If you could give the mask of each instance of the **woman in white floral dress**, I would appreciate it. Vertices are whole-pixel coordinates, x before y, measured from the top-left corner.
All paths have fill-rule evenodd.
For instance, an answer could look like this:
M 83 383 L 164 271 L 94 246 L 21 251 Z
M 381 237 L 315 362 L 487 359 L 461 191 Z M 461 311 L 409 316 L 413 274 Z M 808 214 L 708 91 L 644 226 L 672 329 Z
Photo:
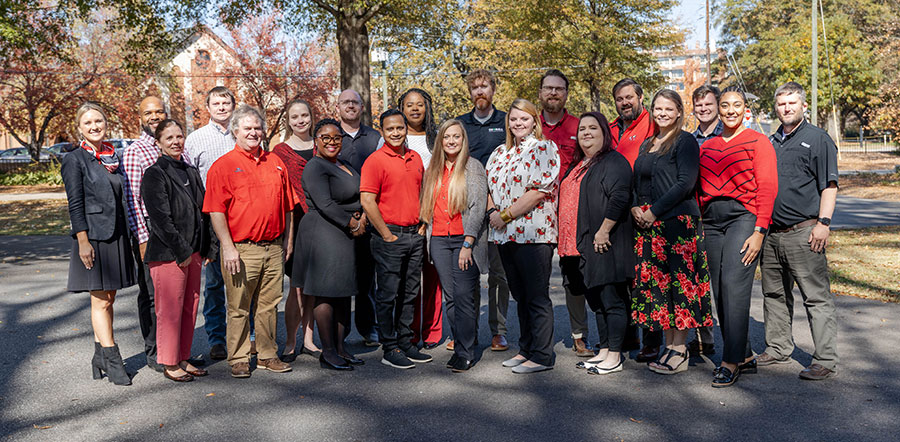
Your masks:
M 557 145 L 543 137 L 536 107 L 526 99 L 515 99 L 507 115 L 506 143 L 496 148 L 486 164 L 490 196 L 487 209 L 490 220 L 489 240 L 497 244 L 511 293 L 516 302 L 520 328 L 519 353 L 502 364 L 516 373 L 531 373 L 551 369 L 553 364 L 553 307 L 549 295 L 549 282 L 553 252 L 557 239 L 557 215 L 558 177 L 560 169 Z

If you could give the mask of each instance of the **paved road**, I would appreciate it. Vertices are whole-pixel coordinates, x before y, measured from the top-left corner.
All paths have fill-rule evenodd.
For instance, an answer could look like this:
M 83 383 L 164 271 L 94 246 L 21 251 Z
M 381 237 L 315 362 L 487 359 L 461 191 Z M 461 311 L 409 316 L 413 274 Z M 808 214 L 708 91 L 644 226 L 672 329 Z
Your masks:
M 69 239 L 64 237 L 0 237 L 0 438 L 30 441 L 111 440 L 263 440 L 370 441 L 393 440 L 615 441 L 622 440 L 895 440 L 900 429 L 900 354 L 893 352 L 900 337 L 898 305 L 838 296 L 841 362 L 839 376 L 823 382 L 800 381 L 796 375 L 811 359 L 811 341 L 803 308 L 797 308 L 795 334 L 798 346 L 790 364 L 761 369 L 761 374 L 743 376 L 735 387 L 721 390 L 709 387 L 714 360 L 696 359 L 688 372 L 671 377 L 656 375 L 630 359 L 624 372 L 605 377 L 591 376 L 575 369 L 565 305 L 558 272 L 551 279 L 555 315 L 557 364 L 553 371 L 532 375 L 514 375 L 499 364 L 513 352 L 497 353 L 481 348 L 479 363 L 469 373 L 452 374 L 442 366 L 450 354 L 441 348 L 431 351 L 436 361 L 404 372 L 381 365 L 379 352 L 361 347 L 355 333 L 348 339 L 367 364 L 351 374 L 323 371 L 311 357 L 302 356 L 288 375 L 257 372 L 248 380 L 232 380 L 226 363 L 212 364 L 210 376 L 188 384 L 175 384 L 143 366 L 134 288 L 122 291 L 117 301 L 115 330 L 130 371 L 138 371 L 130 388 L 90 379 L 89 362 L 92 352 L 88 296 L 64 292 Z M 751 338 L 755 351 L 763 351 L 761 299 L 757 286 L 752 307 Z M 195 332 L 194 353 L 208 351 L 200 317 Z M 511 307 L 509 322 L 513 341 L 518 334 L 516 314 Z M 484 305 L 480 341 L 489 342 Z

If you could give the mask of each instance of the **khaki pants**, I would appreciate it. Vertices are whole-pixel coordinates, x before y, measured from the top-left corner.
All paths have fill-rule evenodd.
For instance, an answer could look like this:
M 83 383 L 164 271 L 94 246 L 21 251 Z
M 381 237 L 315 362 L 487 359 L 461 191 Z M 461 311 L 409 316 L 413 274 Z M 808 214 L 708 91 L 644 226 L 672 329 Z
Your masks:
M 223 274 L 227 306 L 226 344 L 228 351 L 228 363 L 232 365 L 250 360 L 250 310 L 252 302 L 256 302 L 255 323 L 256 345 L 259 359 L 267 359 L 277 357 L 276 330 L 277 306 L 281 299 L 284 278 L 282 248 L 280 243 L 275 243 L 265 246 L 240 243 L 235 245 L 240 255 L 241 266 L 240 272 L 234 275 Z

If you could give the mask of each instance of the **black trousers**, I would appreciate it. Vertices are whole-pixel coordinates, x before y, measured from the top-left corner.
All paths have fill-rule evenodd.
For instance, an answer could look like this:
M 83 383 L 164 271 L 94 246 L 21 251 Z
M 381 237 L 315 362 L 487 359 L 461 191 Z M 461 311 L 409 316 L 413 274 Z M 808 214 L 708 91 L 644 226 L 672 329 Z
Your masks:
M 355 315 L 354 320 L 358 333 L 365 338 L 373 337 L 378 331 L 375 309 L 375 263 L 370 246 L 371 234 L 365 234 L 355 240 L 355 251 L 357 275 L 357 287 L 358 293 L 355 299 Z
M 753 232 L 757 218 L 735 199 L 718 199 L 712 201 L 704 208 L 703 219 L 703 227 L 705 234 L 705 245 L 708 256 L 712 290 L 715 297 L 718 316 L 724 343 L 722 362 L 738 364 L 753 355 L 748 338 L 752 287 L 755 271 L 759 260 L 759 256 L 747 267 L 741 261 L 743 256 L 740 252 L 742 245 Z
M 459 266 L 459 255 L 465 238 L 462 234 L 454 236 L 432 236 L 430 244 L 431 257 L 437 270 L 442 289 L 445 310 L 454 340 L 454 350 L 455 354 L 467 360 L 474 360 L 474 344 L 477 333 L 477 323 L 478 307 L 475 302 L 477 296 L 480 292 L 480 271 L 474 262 L 465 270 L 461 270 Z
M 628 316 L 629 284 L 625 282 L 608 284 L 592 287 L 587 289 L 585 296 L 589 306 L 595 314 L 599 337 L 598 342 L 599 348 L 607 348 L 612 352 L 621 352 L 628 323 Z
M 143 260 L 140 255 L 140 248 L 137 238 L 132 236 L 132 248 L 136 263 L 139 290 L 137 298 L 138 316 L 141 332 L 144 342 L 144 351 L 146 355 L 148 363 L 156 363 L 156 356 L 157 352 L 156 341 L 156 317 L 154 300 L 155 298 L 154 288 L 150 274 L 149 267 Z
M 549 280 L 551 273 L 553 245 L 545 243 L 537 244 L 521 244 L 509 242 L 498 246 L 511 294 L 517 303 L 517 310 L 520 327 L 519 354 L 536 363 L 547 366 L 553 365 L 554 355 L 552 347 L 554 322 L 553 315 L 553 307 L 549 294 Z
M 370 243 L 372 254 L 376 264 L 377 287 L 376 292 L 376 315 L 380 330 L 380 339 L 385 353 L 397 348 L 406 350 L 412 347 L 411 340 L 413 336 L 412 325 L 415 312 L 415 301 L 421 285 L 421 274 L 424 255 L 425 238 L 417 233 L 396 230 L 391 226 L 392 232 L 399 238 L 395 241 L 388 243 L 378 234 L 373 235 Z

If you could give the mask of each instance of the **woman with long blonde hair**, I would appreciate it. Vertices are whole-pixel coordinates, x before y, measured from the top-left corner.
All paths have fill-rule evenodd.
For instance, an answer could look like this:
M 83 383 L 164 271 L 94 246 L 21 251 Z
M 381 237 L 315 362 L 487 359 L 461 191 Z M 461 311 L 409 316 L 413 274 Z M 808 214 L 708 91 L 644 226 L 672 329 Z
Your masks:
M 484 217 L 488 190 L 485 170 L 479 161 L 469 161 L 469 154 L 467 134 L 459 120 L 448 120 L 441 125 L 436 135 L 435 148 L 424 175 L 420 209 L 420 218 L 428 227 L 429 254 L 434 263 L 441 283 L 447 316 L 454 344 L 454 353 L 446 365 L 455 372 L 467 371 L 474 363 L 474 344 L 477 332 L 477 309 L 476 300 L 479 287 L 480 274 L 488 270 L 486 223 Z

